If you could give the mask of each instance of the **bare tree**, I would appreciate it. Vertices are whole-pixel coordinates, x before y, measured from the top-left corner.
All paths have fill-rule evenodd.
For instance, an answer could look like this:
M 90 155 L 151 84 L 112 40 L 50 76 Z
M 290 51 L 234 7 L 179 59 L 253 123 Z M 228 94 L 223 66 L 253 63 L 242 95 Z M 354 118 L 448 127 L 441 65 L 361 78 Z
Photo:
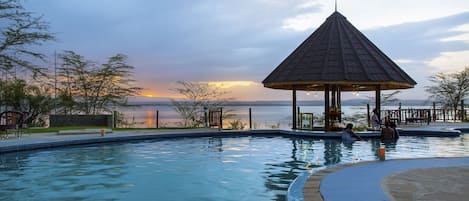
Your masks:
M 382 93 L 381 96 L 381 104 L 384 105 L 389 105 L 398 102 L 399 100 L 396 96 L 400 93 L 402 92 L 398 90 L 390 93 Z M 375 97 L 368 96 L 367 99 L 368 99 L 367 103 L 374 103 L 375 101 Z
M 18 0 L 0 0 L 0 68 L 1 71 L 6 72 L 15 67 L 21 67 L 29 70 L 36 74 L 37 73 L 42 73 L 42 68 L 30 62 L 30 59 L 38 59 L 43 60 L 45 59 L 45 55 L 32 49 L 32 46 L 36 45 L 40 45 L 47 41 L 54 39 L 54 36 L 48 32 L 49 25 L 43 21 L 41 16 L 35 17 L 32 13 L 25 10 Z
M 219 107 L 223 107 L 229 100 L 233 100 L 233 98 L 228 98 L 224 96 L 229 93 L 217 87 L 209 86 L 208 83 L 195 82 L 178 81 L 179 86 L 173 89 L 175 91 L 185 97 L 181 100 L 171 99 L 173 105 L 175 110 L 181 115 L 184 120 L 183 125 L 185 127 L 198 127 L 203 126 L 204 122 L 204 115 L 205 109 L 210 109 Z
M 469 67 L 466 67 L 463 71 L 455 73 L 444 73 L 440 72 L 430 77 L 429 80 L 435 84 L 431 86 L 426 86 L 426 91 L 431 94 L 430 98 L 446 107 L 452 108 L 455 112 L 454 114 L 456 115 L 456 111 L 458 106 L 460 102 L 466 98 L 469 93 Z

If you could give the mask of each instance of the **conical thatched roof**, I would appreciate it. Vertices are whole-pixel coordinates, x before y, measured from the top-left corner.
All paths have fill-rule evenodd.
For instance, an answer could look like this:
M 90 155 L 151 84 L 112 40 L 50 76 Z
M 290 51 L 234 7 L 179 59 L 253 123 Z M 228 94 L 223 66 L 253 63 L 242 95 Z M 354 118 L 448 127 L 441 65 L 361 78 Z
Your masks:
M 342 91 L 354 91 L 375 90 L 378 84 L 382 90 L 391 89 L 402 89 L 414 87 L 417 83 L 389 58 L 358 30 L 342 15 L 338 12 L 334 12 L 324 23 L 280 64 L 263 82 L 265 87 L 277 89 L 318 90 L 324 90 L 324 84 L 333 84 L 341 86 Z

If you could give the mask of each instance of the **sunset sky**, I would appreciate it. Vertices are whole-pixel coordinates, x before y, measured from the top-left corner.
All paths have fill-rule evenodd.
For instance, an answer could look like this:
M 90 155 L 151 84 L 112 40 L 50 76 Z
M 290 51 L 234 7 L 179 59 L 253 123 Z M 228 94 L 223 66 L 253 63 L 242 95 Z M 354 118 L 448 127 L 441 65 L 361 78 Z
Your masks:
M 145 88 L 143 95 L 158 97 L 178 97 L 171 89 L 176 87 L 176 81 L 188 81 L 205 82 L 232 92 L 230 95 L 238 100 L 290 100 L 291 92 L 264 88 L 261 83 L 264 78 L 324 21 L 334 10 L 334 0 L 198 0 L 194 1 L 180 0 L 25 0 L 23 4 L 27 10 L 43 16 L 44 20 L 50 23 L 51 32 L 55 33 L 58 39 L 39 48 L 53 60 L 54 51 L 72 50 L 96 62 L 104 62 L 106 58 L 119 53 L 126 54 L 129 58 L 129 63 L 136 67 L 135 75 L 139 85 Z M 395 0 L 391 1 L 371 0 L 338 0 L 338 9 L 352 24 L 360 30 L 385 53 L 391 58 L 418 83 L 417 88 L 402 91 L 399 98 L 404 99 L 426 99 L 425 86 L 429 85 L 428 77 L 437 72 L 456 72 L 469 65 L 469 1 L 453 0 Z M 322 94 L 299 92 L 300 99 L 322 99 Z M 358 96 L 345 93 L 345 99 Z

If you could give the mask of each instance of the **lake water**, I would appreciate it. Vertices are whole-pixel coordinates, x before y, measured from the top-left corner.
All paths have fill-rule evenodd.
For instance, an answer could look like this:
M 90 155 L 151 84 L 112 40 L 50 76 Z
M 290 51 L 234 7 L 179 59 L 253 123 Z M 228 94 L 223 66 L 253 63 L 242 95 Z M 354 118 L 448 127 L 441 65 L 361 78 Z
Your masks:
M 224 128 L 230 128 L 229 122 L 236 120 L 239 120 L 246 124 L 245 129 L 248 129 L 249 125 L 249 107 L 252 111 L 252 115 L 253 129 L 260 129 L 275 128 L 286 129 L 291 128 L 292 110 L 291 106 L 267 106 L 227 106 L 223 109 L 234 116 L 224 120 Z M 179 114 L 174 110 L 172 106 L 162 105 L 164 106 L 143 106 L 128 108 L 122 108 L 117 110 L 123 113 L 126 120 L 131 123 L 130 127 L 145 128 L 151 128 L 156 126 L 156 111 L 159 110 L 159 127 L 179 127 L 183 121 Z M 343 118 L 345 122 L 350 121 L 357 125 L 366 125 L 366 114 L 367 110 L 366 106 L 342 106 Z M 318 125 L 322 124 L 320 119 L 324 111 L 323 106 L 299 106 L 302 113 L 313 113 L 315 121 L 313 125 Z M 381 109 L 397 109 L 396 105 L 391 107 L 384 107 Z M 429 108 L 428 106 L 412 106 L 412 108 Z M 410 106 L 402 106 L 402 108 L 411 108 Z

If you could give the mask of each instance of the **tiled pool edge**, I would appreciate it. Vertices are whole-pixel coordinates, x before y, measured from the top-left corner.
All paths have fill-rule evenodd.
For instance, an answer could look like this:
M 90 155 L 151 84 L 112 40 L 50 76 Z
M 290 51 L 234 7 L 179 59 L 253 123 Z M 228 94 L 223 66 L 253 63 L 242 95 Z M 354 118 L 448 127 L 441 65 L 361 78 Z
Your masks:
M 363 162 L 346 164 L 340 165 L 310 173 L 303 186 L 299 186 L 297 187 L 301 187 L 303 194 L 304 201 L 324 201 L 323 197 L 320 191 L 320 185 L 323 178 L 327 175 L 333 172 L 346 168 L 350 167 L 355 165 L 364 164 L 375 162 L 381 162 L 379 161 L 365 161 Z

